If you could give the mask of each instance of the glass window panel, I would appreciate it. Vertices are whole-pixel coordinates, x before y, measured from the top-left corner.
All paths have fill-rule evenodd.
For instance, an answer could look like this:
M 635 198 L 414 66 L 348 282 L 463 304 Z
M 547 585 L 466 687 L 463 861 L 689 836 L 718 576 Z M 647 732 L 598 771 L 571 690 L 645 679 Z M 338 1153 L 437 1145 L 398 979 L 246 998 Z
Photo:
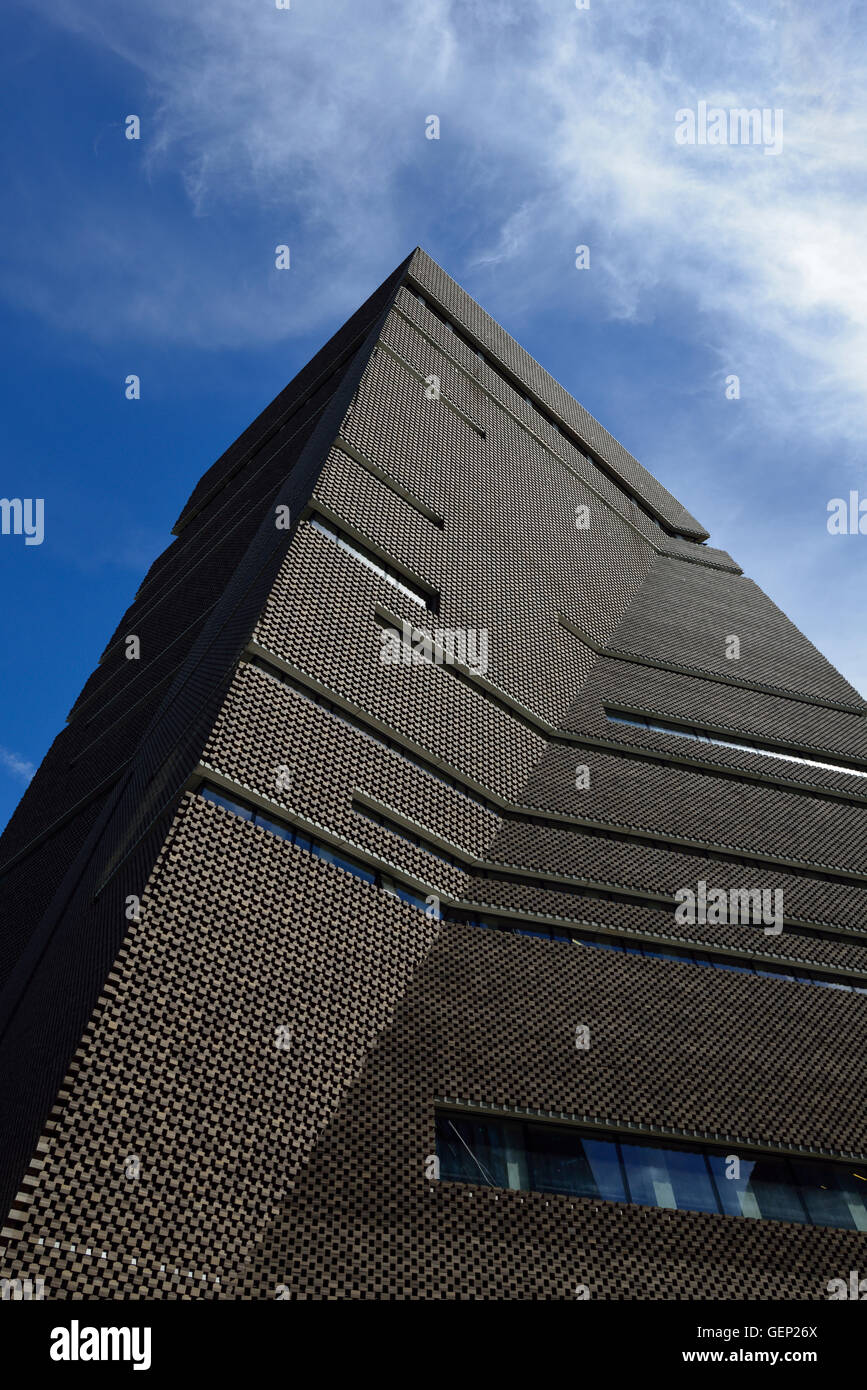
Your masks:
M 253 811 L 240 805 L 226 796 L 209 787 L 201 789 L 202 798 L 206 800 L 221 806 L 236 815 L 246 820 L 251 820 L 253 816 Z
M 285 825 L 269 819 L 258 812 L 255 817 L 255 823 L 259 826 L 276 835 L 284 839 L 293 840 L 293 832 L 292 828 Z
M 389 566 L 354 543 L 337 528 L 323 518 L 314 515 L 309 521 L 312 527 L 335 542 L 339 548 L 395 587 L 418 605 L 426 608 L 430 606 L 428 597 L 405 581 Z
M 589 1165 L 583 1153 L 580 1137 L 567 1131 L 559 1131 L 549 1126 L 527 1125 L 529 1181 L 532 1189 L 574 1195 L 594 1195 L 595 1185 Z
M 625 1143 L 613 1135 L 594 1137 L 571 1127 L 455 1115 L 437 1117 L 437 1150 L 442 1159 L 442 1177 L 573 1196 L 582 1196 L 672 1209 L 693 1210 L 867 1232 L 867 1167 L 788 1158 L 780 1155 L 741 1156 L 737 1165 L 721 1153 L 710 1153 L 699 1146 Z
M 789 1221 L 805 1224 L 809 1221 L 798 1192 L 788 1160 L 771 1156 L 754 1158 L 741 1157 L 739 1177 L 726 1178 L 727 1167 L 725 1156 L 711 1154 L 710 1163 L 725 1213 L 751 1217 Z
M 867 1230 L 867 1165 L 860 1165 L 853 1168 L 837 1168 L 838 1182 L 842 1190 L 851 1195 L 847 1199 L 857 1229 L 862 1231 Z
M 615 1142 L 598 1139 L 584 1138 L 583 1148 L 595 1180 L 598 1195 L 607 1200 L 622 1201 L 628 1200 L 618 1148 Z
M 382 566 L 370 557 L 361 552 L 343 538 L 338 538 L 338 546 L 347 553 L 351 555 L 361 563 L 381 577 L 389 578 Z
M 792 1166 L 802 1198 L 812 1224 L 862 1231 L 867 1231 L 867 1181 L 861 1182 L 854 1176 L 855 1170 L 847 1170 L 834 1165 L 792 1160 Z
M 312 846 L 313 852 L 317 858 L 329 863 L 335 864 L 340 863 L 335 853 L 324 845 L 315 844 Z
M 536 1190 L 579 1196 L 601 1197 L 607 1200 L 626 1200 L 620 1165 L 615 1143 L 584 1138 L 576 1131 L 543 1125 L 527 1125 L 527 1131 L 529 1185 Z
M 610 721 L 627 723 L 644 722 L 652 729 L 697 741 L 704 741 L 720 746 L 747 751 L 755 754 L 831 771 L 841 772 L 860 777 L 867 777 L 867 772 L 862 768 L 848 767 L 829 763 L 780 750 L 761 747 L 745 741 L 720 737 L 707 731 L 696 728 L 679 728 L 665 722 L 656 721 L 651 718 L 642 721 L 606 710 L 607 717 Z
M 718 1212 L 719 1208 L 703 1153 L 644 1145 L 620 1144 L 626 1171 L 631 1201 L 651 1206 L 712 1212 Z
M 340 868 L 345 870 L 369 883 L 375 883 L 375 873 L 348 859 L 324 845 L 313 845 L 313 851 L 317 857 Z
M 516 1123 L 457 1116 L 439 1116 L 437 1124 L 437 1151 L 440 1158 L 440 1176 L 444 1179 L 480 1183 L 505 1188 L 527 1188 L 526 1163 L 523 1157 L 522 1127 Z
M 397 895 L 399 899 L 413 906 L 424 910 L 427 905 L 424 898 L 418 894 L 401 887 L 397 887 Z

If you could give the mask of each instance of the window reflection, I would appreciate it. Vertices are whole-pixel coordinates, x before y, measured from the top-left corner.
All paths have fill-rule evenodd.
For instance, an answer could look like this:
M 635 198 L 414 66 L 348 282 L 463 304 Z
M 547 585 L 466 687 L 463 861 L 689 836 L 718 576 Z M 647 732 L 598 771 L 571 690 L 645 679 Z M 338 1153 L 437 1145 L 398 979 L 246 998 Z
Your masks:
M 783 1155 L 733 1155 L 712 1151 L 700 1145 L 640 1142 L 611 1133 L 585 1132 L 576 1127 L 438 1111 L 436 1133 L 441 1179 L 621 1202 L 674 1210 L 684 1210 L 867 1231 L 867 1170 L 838 1163 L 791 1159 Z

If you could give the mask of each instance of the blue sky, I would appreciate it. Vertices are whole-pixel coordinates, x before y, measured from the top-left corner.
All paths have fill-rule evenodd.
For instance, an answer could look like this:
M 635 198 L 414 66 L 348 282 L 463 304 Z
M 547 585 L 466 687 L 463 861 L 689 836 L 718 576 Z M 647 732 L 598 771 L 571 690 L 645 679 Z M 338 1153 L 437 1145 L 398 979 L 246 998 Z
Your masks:
M 45 498 L 45 542 L 1 535 L 0 824 L 5 823 L 200 474 L 413 246 L 420 244 L 679 497 L 862 693 L 867 694 L 864 604 L 867 536 L 829 536 L 827 501 L 867 487 L 867 254 L 864 241 L 867 10 L 859 5 L 654 3 L 484 0 L 292 0 L 288 11 L 267 0 L 123 0 L 8 0 L 0 45 L 4 203 L 0 285 L 3 496 Z M 674 113 L 699 103 L 783 110 L 784 147 L 679 145 Z M 274 247 L 291 245 L 292 270 L 274 270 Z M 124 399 L 127 374 L 141 376 L 142 400 Z M 124 139 L 127 115 L 141 117 L 141 140 Z M 590 246 L 590 269 L 575 270 L 577 244 Z M 425 139 L 427 115 L 440 116 L 440 140 Z M 740 376 L 740 400 L 725 399 L 727 375 Z

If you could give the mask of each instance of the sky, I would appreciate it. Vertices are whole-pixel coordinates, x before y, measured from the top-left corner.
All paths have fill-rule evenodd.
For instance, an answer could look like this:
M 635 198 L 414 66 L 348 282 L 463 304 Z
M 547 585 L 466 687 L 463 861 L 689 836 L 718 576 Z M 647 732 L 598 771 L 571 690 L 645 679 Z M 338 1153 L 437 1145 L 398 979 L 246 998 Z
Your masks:
M 855 492 L 867 499 L 867 249 L 864 209 L 867 178 L 867 9 L 864 5 L 623 0 L 532 0 L 362 0 L 214 0 L 194 5 L 176 0 L 6 0 L 0 24 L 0 155 L 5 198 L 0 234 L 2 496 L 44 500 L 44 540 L 0 534 L 0 826 L 12 812 L 200 475 L 412 248 L 419 244 L 678 497 L 859 690 L 867 696 L 864 605 L 867 535 L 829 535 L 828 502 Z M 774 138 L 688 144 L 677 137 L 700 108 L 766 110 Z M 290 246 L 291 269 L 275 269 L 276 246 Z M 141 378 L 140 400 L 125 397 L 129 375 Z M 140 118 L 140 139 L 126 139 L 130 114 Z M 589 266 L 576 268 L 576 247 L 589 247 Z

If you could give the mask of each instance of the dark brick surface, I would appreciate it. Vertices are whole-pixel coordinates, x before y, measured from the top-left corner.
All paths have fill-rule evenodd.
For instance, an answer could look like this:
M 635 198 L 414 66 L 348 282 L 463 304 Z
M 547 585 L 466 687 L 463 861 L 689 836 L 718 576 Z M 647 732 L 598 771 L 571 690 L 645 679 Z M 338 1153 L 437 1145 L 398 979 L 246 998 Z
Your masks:
M 867 974 L 867 809 L 862 778 L 610 723 L 606 704 L 867 765 L 863 701 L 723 551 L 667 535 L 634 500 L 698 541 L 705 533 L 690 515 L 420 251 L 409 262 L 413 281 L 490 356 L 486 365 L 399 281 L 402 267 L 205 475 L 180 517 L 176 541 L 155 561 L 3 839 L 7 959 L 15 964 L 0 1004 L 0 1106 L 6 1125 L 3 1174 L 10 1203 L 1 1274 L 45 1276 L 49 1297 L 272 1298 L 282 1283 L 293 1297 L 570 1298 L 581 1283 L 597 1298 L 814 1298 L 866 1257 L 863 1234 L 427 1182 L 437 1102 L 699 1136 L 727 1143 L 867 1154 L 864 1087 L 867 997 L 440 922 L 193 794 L 203 776 L 464 911 L 510 914 L 517 924 L 564 923 Z M 419 625 L 487 629 L 490 661 L 483 679 L 434 666 L 383 666 L 380 633 L 389 616 Z M 772 938 L 749 926 L 676 925 L 672 894 L 702 878 L 717 887 L 782 887 L 790 929 Z M 312 506 L 360 544 L 440 596 L 435 618 L 305 522 Z M 522 398 L 517 380 L 587 444 L 580 449 Z M 130 672 L 120 638 L 140 632 L 148 659 Z M 375 807 L 426 841 L 416 845 L 362 813 Z M 275 537 L 271 510 L 278 499 L 292 505 L 293 531 Z M 124 918 L 127 893 L 144 896 L 140 922 Z M 574 1049 L 576 1023 L 591 1024 L 590 1052 Z M 724 660 L 727 634 L 742 636 L 741 661 Z M 443 399 L 425 399 L 428 375 L 441 377 Z M 317 690 L 363 726 L 314 703 Z M 576 765 L 590 768 L 590 787 L 575 788 Z M 590 530 L 575 527 L 577 506 L 589 507 Z

